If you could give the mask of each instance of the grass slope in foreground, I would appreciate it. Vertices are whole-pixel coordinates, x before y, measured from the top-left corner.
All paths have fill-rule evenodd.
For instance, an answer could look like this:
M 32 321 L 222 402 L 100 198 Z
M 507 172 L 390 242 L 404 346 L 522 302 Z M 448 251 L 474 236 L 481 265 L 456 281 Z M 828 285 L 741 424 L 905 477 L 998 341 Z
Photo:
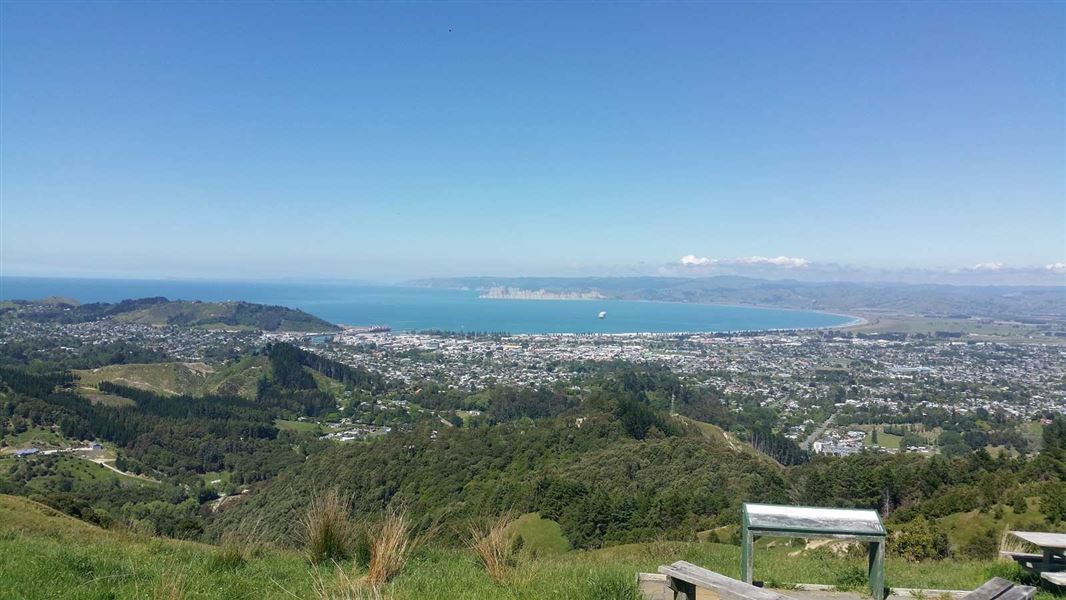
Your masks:
M 24 498 L 0 495 L 0 598 L 40 599 L 49 598 L 257 598 L 340 598 L 341 570 L 349 574 L 355 569 L 347 562 L 316 571 L 295 551 L 262 547 L 252 550 L 244 560 L 227 560 L 220 547 L 101 529 Z M 659 564 L 685 559 L 736 578 L 739 568 L 739 547 L 729 545 L 685 542 L 664 542 L 618 546 L 594 551 L 568 551 L 532 559 L 526 556 L 503 585 L 494 583 L 468 550 L 430 547 L 416 554 L 396 578 L 382 590 L 382 597 L 398 599 L 452 598 L 459 599 L 487 598 L 636 599 L 633 577 L 637 571 L 653 572 Z M 757 554 L 756 574 L 769 582 L 821 582 L 861 588 L 862 559 L 844 559 L 822 551 L 803 553 L 791 547 L 766 548 Z M 917 564 L 890 558 L 887 565 L 889 586 L 952 589 L 972 589 L 993 575 L 1017 575 L 1016 566 L 997 562 L 943 561 Z M 1038 598 L 1049 600 L 1054 597 L 1043 592 Z

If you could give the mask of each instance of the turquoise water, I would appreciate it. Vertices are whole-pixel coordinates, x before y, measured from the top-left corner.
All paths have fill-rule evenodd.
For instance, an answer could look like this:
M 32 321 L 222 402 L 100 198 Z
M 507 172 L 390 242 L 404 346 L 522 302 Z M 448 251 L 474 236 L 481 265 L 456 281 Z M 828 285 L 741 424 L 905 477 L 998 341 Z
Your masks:
M 519 333 L 601 333 L 734 331 L 833 327 L 850 322 L 852 317 L 816 312 L 713 305 L 612 300 L 507 300 L 478 298 L 478 293 L 466 291 L 343 284 L 271 283 L 32 278 L 0 277 L 0 299 L 37 299 L 58 294 L 84 302 L 113 302 L 125 299 L 158 296 L 174 299 L 211 301 L 238 300 L 298 308 L 331 322 L 349 325 L 387 325 L 396 330 L 420 330 L 483 331 Z M 599 311 L 607 311 L 606 319 L 597 318 Z

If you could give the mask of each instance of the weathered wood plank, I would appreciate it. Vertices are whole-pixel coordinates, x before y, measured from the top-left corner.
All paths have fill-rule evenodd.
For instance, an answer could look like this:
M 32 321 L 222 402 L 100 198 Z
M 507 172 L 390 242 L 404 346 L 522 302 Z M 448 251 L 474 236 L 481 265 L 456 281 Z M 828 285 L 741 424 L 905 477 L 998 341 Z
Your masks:
M 668 578 L 689 583 L 699 587 L 713 590 L 721 600 L 791 600 L 786 596 L 745 583 L 683 561 L 678 561 L 670 565 L 659 567 L 659 572 L 665 574 Z
M 1042 578 L 1056 585 L 1066 587 L 1066 572 L 1045 572 L 1041 574 Z
M 1037 546 L 1054 549 L 1066 550 L 1066 534 L 1062 533 L 1040 532 L 1018 531 L 1009 531 L 1010 534 Z
M 1035 587 L 1027 586 L 1015 586 L 996 598 L 996 600 L 1030 600 L 1035 595 L 1037 590 Z
M 1038 562 L 1043 560 L 1043 554 L 1037 553 L 1012 552 L 1008 551 L 1000 551 L 1000 555 L 1018 560 L 1036 561 Z
M 1014 584 L 1006 579 L 995 577 L 964 597 L 963 600 L 994 600 L 1012 588 Z

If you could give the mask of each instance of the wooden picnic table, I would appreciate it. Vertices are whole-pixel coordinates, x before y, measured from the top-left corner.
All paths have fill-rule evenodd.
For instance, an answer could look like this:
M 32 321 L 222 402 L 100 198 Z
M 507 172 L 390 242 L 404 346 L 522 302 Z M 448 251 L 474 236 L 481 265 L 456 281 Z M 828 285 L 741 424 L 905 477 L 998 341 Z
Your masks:
M 1002 552 L 1002 554 L 1011 558 L 1025 568 L 1038 575 L 1055 574 L 1051 577 L 1044 577 L 1049 581 L 1061 585 L 1060 581 L 1066 581 L 1065 577 L 1058 575 L 1066 570 L 1066 533 L 1035 532 L 1023 531 L 1008 531 L 1011 535 L 1041 549 L 1042 553 Z

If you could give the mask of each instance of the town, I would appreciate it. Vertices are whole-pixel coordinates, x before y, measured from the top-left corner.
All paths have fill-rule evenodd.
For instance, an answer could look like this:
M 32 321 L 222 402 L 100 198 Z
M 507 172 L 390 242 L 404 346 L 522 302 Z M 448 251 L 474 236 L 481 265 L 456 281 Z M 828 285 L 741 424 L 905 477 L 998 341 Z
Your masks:
M 844 455 L 864 450 L 935 452 L 934 431 L 914 432 L 907 446 L 899 433 L 870 427 L 868 423 L 891 422 L 885 415 L 919 415 L 936 409 L 956 414 L 985 414 L 1021 424 L 1066 411 L 1066 346 L 1058 344 L 996 342 L 922 336 L 856 334 L 847 330 L 772 332 L 735 334 L 463 335 L 446 333 L 393 332 L 383 328 L 349 328 L 336 334 L 288 333 L 144 325 L 108 319 L 72 324 L 15 319 L 2 323 L 0 338 L 11 340 L 47 339 L 89 344 L 125 342 L 153 349 L 177 360 L 220 362 L 278 341 L 287 341 L 322 356 L 383 375 L 386 379 L 416 387 L 426 381 L 470 394 L 497 385 L 520 387 L 579 386 L 600 365 L 618 364 L 655 365 L 670 369 L 691 385 L 717 388 L 728 398 L 753 400 L 781 416 L 780 429 L 812 452 Z M 359 439 L 387 432 L 388 418 L 371 422 L 328 423 L 324 438 L 338 440 Z M 356 414 L 372 415 L 382 408 L 397 411 L 415 410 L 401 400 L 383 399 L 351 407 Z

